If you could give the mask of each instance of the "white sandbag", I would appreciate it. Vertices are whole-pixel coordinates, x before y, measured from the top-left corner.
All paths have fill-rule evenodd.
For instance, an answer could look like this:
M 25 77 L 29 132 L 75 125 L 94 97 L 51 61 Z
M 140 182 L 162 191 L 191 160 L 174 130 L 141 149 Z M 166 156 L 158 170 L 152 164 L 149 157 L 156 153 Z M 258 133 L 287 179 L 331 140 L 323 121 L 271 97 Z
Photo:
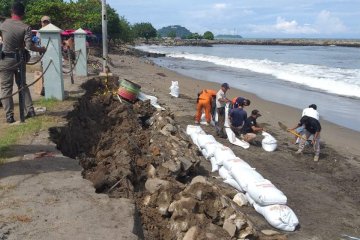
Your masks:
M 230 103 L 226 103 L 225 108 L 225 118 L 224 127 L 228 128 L 229 127 L 230 127 L 229 110 L 230 112 Z
M 198 147 L 199 145 L 202 149 L 203 148 L 208 144 L 212 143 L 216 143 L 217 142 L 215 138 L 211 135 L 199 135 L 197 139 Z
M 215 158 L 218 164 L 218 165 L 222 165 L 223 161 L 225 161 L 229 159 L 233 159 L 236 158 L 236 157 L 232 150 L 229 148 L 225 146 L 220 147 L 216 148 L 214 155 Z
M 286 205 L 277 205 L 261 206 L 255 203 L 253 205 L 256 211 L 262 215 L 264 216 L 264 217 L 270 225 L 278 229 L 286 231 L 294 231 L 299 223 L 297 216 L 295 214 L 291 208 Z
M 264 139 L 262 141 L 262 147 L 265 151 L 270 152 L 275 151 L 275 150 L 277 147 L 277 141 L 273 136 L 268 133 L 264 131 L 263 130 L 262 134 L 264 137 Z
M 192 135 L 190 134 L 194 132 L 198 133 L 203 132 L 205 133 L 200 126 L 194 125 L 187 125 L 186 132 L 187 135 Z
M 205 135 L 205 132 L 201 132 L 197 133 L 198 132 L 194 132 L 190 134 L 190 137 L 195 145 L 200 149 L 201 149 L 199 145 L 198 144 L 198 140 L 197 140 L 200 134 L 201 135 Z
M 245 195 L 250 205 L 252 206 L 255 202 L 248 193 L 245 193 Z
M 256 203 L 263 206 L 269 205 L 280 204 L 286 204 L 287 202 L 287 197 L 268 180 L 265 179 L 261 181 L 249 183 L 248 186 L 247 192 Z
M 236 166 L 234 166 L 229 171 L 231 175 L 241 187 L 243 190 L 248 191 L 248 185 L 251 183 L 258 182 L 264 179 L 261 174 L 260 174 L 256 171 L 253 169 Z
M 223 182 L 228 184 L 240 192 L 245 192 L 237 182 L 232 178 L 227 178 L 229 179 L 223 180 L 225 181 Z
M 217 148 L 222 147 L 223 145 L 217 142 L 212 142 L 214 143 L 210 143 L 204 146 L 204 149 L 206 149 L 208 155 L 207 158 L 213 157 Z
M 217 163 L 215 158 L 213 157 L 211 157 L 210 160 L 212 168 L 212 170 L 210 171 L 215 172 L 219 170 L 219 167 Z
M 239 146 L 245 149 L 248 149 L 250 146 L 251 145 L 247 142 L 243 140 L 237 138 L 235 134 L 232 130 L 231 128 L 225 128 L 225 131 L 227 135 L 227 137 L 230 143 L 235 144 L 233 145 Z
M 232 167 L 241 167 L 246 168 L 253 169 L 250 165 L 243 160 L 237 157 L 232 159 L 228 159 L 225 161 L 223 161 L 223 166 L 229 171 L 230 171 Z
M 222 167 L 219 168 L 219 174 L 224 180 L 225 178 L 225 180 L 230 178 L 231 180 L 232 178 L 230 174 L 227 169 L 222 166 Z
M 161 107 L 157 102 L 157 97 L 145 94 L 143 92 L 139 92 L 138 97 L 139 100 L 143 101 L 150 100 L 151 105 L 160 110 L 165 110 L 165 108 Z
M 201 149 L 202 155 L 206 158 L 207 158 L 207 154 L 208 155 L 206 151 L 206 149 Z
M 170 95 L 172 95 L 174 97 L 178 98 L 179 96 L 179 88 L 178 81 L 172 81 L 172 84 L 169 89 L 170 89 Z
M 205 113 L 202 113 L 200 121 L 200 124 L 205 125 L 207 125 L 208 124 L 205 118 Z M 211 117 L 210 125 L 215 126 L 215 123 L 213 119 Z

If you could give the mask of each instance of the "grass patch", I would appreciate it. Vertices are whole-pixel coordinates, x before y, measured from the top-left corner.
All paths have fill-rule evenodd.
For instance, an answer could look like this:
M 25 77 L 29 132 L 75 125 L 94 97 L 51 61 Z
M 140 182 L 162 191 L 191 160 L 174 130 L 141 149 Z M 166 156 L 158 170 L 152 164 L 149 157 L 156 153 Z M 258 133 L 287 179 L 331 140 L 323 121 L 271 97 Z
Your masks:
M 42 98 L 39 100 L 34 102 L 34 105 L 44 107 L 48 108 L 46 109 L 48 110 L 54 110 L 57 105 L 60 101 L 54 98 L 47 99 L 43 98 Z

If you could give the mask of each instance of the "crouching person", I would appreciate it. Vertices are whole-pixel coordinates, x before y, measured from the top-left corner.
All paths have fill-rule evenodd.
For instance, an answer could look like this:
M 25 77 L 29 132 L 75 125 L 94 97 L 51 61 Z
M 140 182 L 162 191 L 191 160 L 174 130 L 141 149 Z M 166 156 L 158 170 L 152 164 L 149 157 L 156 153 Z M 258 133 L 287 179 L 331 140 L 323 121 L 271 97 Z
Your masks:
M 258 110 L 257 111 L 256 109 L 251 112 L 251 116 L 247 118 L 242 129 L 242 137 L 244 141 L 251 143 L 256 139 L 257 133 L 261 133 L 264 129 L 261 127 L 259 127 L 256 121 L 258 117 L 262 116 L 261 115 Z
M 321 127 L 320 122 L 316 119 L 312 117 L 307 116 L 303 116 L 298 124 L 298 125 L 293 128 L 292 128 L 288 130 L 293 130 L 301 126 L 304 126 L 304 130 L 301 139 L 300 138 L 299 148 L 296 153 L 296 154 L 300 154 L 303 152 L 305 145 L 306 141 L 311 137 L 309 136 L 313 136 L 312 143 L 315 152 L 314 161 L 318 161 L 319 160 L 320 148 L 320 135 Z

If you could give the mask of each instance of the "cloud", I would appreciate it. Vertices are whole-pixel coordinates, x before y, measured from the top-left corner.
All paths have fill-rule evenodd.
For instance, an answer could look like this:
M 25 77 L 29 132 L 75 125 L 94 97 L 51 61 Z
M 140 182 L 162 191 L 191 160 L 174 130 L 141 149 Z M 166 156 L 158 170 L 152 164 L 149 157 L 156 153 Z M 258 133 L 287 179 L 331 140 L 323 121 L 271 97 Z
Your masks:
M 226 9 L 228 5 L 225 3 L 217 3 L 213 5 L 213 9 L 220 10 Z
M 288 21 L 285 19 L 281 17 L 277 17 L 276 23 L 272 25 L 253 25 L 251 26 L 253 34 L 254 33 L 275 33 L 296 34 L 312 34 L 317 33 L 317 30 L 313 28 L 308 24 L 300 25 L 294 20 Z
M 315 27 L 320 30 L 321 30 L 322 33 L 327 34 L 339 33 L 343 33 L 347 31 L 347 28 L 339 18 L 332 16 L 332 15 L 329 11 L 325 10 L 324 10 L 319 13 L 315 22 Z
M 331 34 L 342 33 L 347 32 L 347 28 L 339 18 L 335 17 L 328 11 L 322 10 L 316 17 L 314 23 L 308 23 L 300 24 L 295 20 L 288 20 L 280 16 L 276 17 L 276 23 L 269 25 L 250 25 L 251 33 L 270 33 L 277 34 L 300 35 L 312 35 Z

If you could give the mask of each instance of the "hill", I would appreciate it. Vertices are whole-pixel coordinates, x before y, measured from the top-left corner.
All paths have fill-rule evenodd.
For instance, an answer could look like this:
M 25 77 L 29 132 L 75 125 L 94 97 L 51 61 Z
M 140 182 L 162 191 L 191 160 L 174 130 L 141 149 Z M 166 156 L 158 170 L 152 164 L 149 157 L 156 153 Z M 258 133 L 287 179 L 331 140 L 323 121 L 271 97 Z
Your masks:
M 169 33 L 174 32 L 176 33 L 176 37 L 185 38 L 187 36 L 192 34 L 189 30 L 184 27 L 183 27 L 179 25 L 174 25 L 170 26 L 164 27 L 158 30 L 158 34 L 162 37 L 168 37 Z

